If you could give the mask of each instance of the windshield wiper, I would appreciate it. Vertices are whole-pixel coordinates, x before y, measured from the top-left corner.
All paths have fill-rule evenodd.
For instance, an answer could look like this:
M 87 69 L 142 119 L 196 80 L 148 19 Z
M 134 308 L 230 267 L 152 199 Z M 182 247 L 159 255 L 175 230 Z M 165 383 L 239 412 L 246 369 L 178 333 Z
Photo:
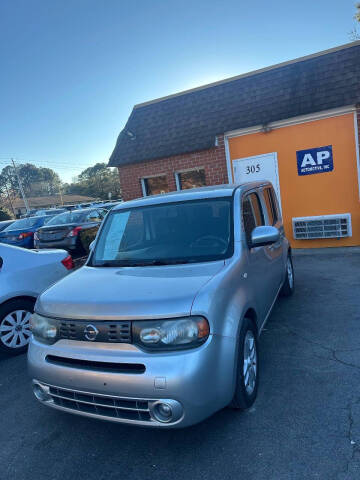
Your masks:
M 189 260 L 187 259 L 170 259 L 164 260 L 158 259 L 152 261 L 151 265 L 169 265 L 180 264 L 184 264 L 189 263 Z
M 146 261 L 139 261 L 137 262 L 133 260 L 122 260 L 111 262 L 96 263 L 89 266 L 98 267 L 129 267 L 152 266 L 158 266 L 167 265 L 182 264 L 191 263 L 186 259 L 170 259 L 166 260 L 158 259 Z

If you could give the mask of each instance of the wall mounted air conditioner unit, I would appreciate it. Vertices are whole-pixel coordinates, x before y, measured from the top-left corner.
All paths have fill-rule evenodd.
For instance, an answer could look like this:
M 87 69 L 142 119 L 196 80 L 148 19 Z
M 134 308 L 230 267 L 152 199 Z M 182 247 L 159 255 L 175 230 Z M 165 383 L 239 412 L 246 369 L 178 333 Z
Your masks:
M 351 213 L 344 213 L 346 214 L 326 215 L 322 216 L 302 217 L 292 218 L 293 232 L 294 239 L 302 240 L 324 238 L 340 238 L 352 236 L 351 217 Z

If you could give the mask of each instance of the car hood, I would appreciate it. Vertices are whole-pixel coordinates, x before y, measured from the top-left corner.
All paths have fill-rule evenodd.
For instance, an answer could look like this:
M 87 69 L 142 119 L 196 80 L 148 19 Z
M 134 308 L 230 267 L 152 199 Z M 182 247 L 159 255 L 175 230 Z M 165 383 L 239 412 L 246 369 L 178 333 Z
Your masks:
M 110 268 L 97 268 L 85 266 L 62 280 L 44 292 L 37 301 L 36 310 L 39 314 L 60 318 L 106 320 L 165 318 L 176 317 L 190 314 L 194 299 L 199 290 L 224 267 L 224 261 L 197 264 L 158 266 Z

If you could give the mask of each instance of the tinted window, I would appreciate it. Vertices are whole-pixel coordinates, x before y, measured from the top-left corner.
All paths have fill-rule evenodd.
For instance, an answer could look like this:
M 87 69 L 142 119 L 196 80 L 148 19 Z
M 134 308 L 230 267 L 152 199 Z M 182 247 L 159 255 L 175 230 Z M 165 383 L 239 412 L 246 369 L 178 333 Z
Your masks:
M 243 221 L 245 233 L 246 238 L 248 245 L 251 245 L 251 233 L 255 227 L 264 225 L 264 218 L 262 209 L 260 201 L 258 195 L 254 193 L 251 193 L 244 198 L 242 205 Z
M 189 201 L 170 204 L 157 205 L 112 211 L 108 216 L 98 241 L 91 261 L 94 266 L 110 265 L 134 265 L 160 263 L 182 263 L 208 261 L 226 258 L 232 255 L 233 247 L 232 218 L 231 198 L 194 201 Z
M 86 217 L 86 221 L 93 222 L 99 222 L 102 220 L 103 216 L 102 217 L 98 210 L 92 210 Z
M 253 193 L 249 195 L 249 197 L 255 218 L 256 226 L 260 226 L 264 225 L 264 218 L 262 209 L 260 201 L 258 195 L 254 193 Z
M 274 190 L 270 188 L 266 190 L 269 201 L 271 208 L 273 220 L 273 224 L 275 224 L 278 220 L 279 216 L 278 215 L 277 204 Z
M 268 188 L 263 191 L 266 208 L 269 220 L 269 225 L 274 225 L 276 222 L 275 215 L 274 217 L 274 212 L 271 200 L 270 189 Z
M 47 225 L 60 225 L 74 223 L 83 223 L 85 220 L 87 213 L 88 212 L 74 211 L 68 211 L 70 212 L 65 212 L 54 217 L 48 222 L 47 221 Z
M 14 230 L 27 229 L 32 227 L 36 225 L 39 221 L 39 217 L 30 217 L 22 219 L 16 221 L 3 230 L 4 231 L 10 231 Z

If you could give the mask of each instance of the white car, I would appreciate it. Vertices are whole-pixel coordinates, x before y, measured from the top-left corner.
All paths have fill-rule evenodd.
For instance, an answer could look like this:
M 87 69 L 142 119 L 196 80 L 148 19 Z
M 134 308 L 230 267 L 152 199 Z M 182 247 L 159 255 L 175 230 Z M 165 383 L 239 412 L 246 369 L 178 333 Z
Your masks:
M 0 244 L 0 350 L 10 354 L 17 354 L 25 351 L 30 338 L 29 321 L 37 298 L 41 292 L 71 272 L 74 266 L 71 256 L 64 250 L 50 250 L 34 251 L 4 244 Z

